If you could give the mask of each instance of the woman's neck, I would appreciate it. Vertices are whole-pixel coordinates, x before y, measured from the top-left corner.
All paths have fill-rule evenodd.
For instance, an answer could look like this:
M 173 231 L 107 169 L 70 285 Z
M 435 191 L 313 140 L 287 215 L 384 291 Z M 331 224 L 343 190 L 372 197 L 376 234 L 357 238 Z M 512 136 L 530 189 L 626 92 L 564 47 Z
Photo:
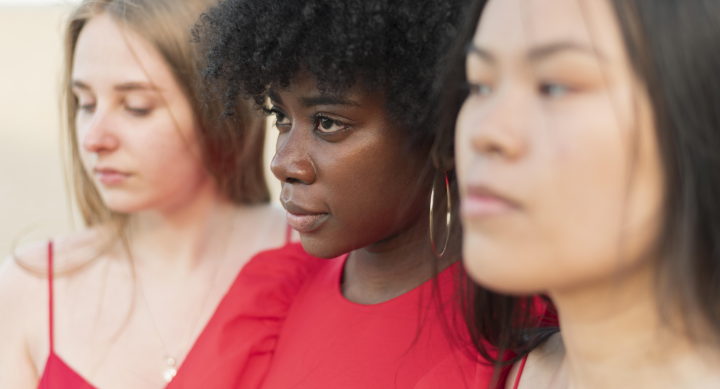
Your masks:
M 655 285 L 655 269 L 648 265 L 623 275 L 619 275 L 603 282 L 589 283 L 580 288 L 551 292 L 551 296 L 558 309 L 565 351 L 563 364 L 567 367 L 569 387 L 573 389 L 604 388 L 651 388 L 655 389 L 687 387 L 698 388 L 720 387 L 720 354 L 716 350 L 703 350 L 688 339 L 681 327 L 681 318 L 675 314 L 676 323 L 669 325 L 661 318 Z
M 374 304 L 384 302 L 399 296 L 411 290 L 432 278 L 436 271 L 442 270 L 458 259 L 457 253 L 447 252 L 441 259 L 436 258 L 432 252 L 428 236 L 428 225 L 426 216 L 420 216 L 415 224 L 399 234 L 369 246 L 354 251 L 350 254 L 343 271 L 343 283 L 342 288 L 343 294 L 348 300 L 362 304 Z M 459 243 L 449 242 L 448 247 L 459 247 Z
M 223 197 L 213 187 L 200 190 L 190 201 L 171 209 L 151 210 L 130 215 L 129 233 L 134 259 L 139 266 L 149 266 L 166 271 L 170 268 L 179 272 L 189 272 L 201 265 L 206 258 L 219 256 L 230 238 L 239 208 Z

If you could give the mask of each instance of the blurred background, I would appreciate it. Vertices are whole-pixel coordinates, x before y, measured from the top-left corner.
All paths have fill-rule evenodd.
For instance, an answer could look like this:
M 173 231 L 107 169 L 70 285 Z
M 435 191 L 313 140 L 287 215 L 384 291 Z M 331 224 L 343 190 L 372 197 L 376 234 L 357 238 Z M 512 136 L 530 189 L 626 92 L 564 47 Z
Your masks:
M 0 0 L 0 263 L 10 255 L 14 247 L 65 233 L 82 227 L 82 222 L 68 194 L 63 170 L 60 140 L 61 131 L 59 109 L 59 95 L 62 66 L 62 36 L 65 19 L 79 0 Z M 270 129 L 266 141 L 265 153 L 267 178 L 271 188 L 273 200 L 277 202 L 279 186 L 268 168 L 274 149 L 277 131 Z

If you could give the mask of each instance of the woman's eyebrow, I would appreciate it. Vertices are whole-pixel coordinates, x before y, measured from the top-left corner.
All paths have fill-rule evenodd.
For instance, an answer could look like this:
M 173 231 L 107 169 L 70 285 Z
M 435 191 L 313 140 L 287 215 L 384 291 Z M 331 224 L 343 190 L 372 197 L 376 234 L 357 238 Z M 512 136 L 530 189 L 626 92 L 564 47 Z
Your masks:
M 311 107 L 321 105 L 346 105 L 355 106 L 359 105 L 358 103 L 340 96 L 335 95 L 326 93 L 324 93 L 314 96 L 301 97 L 300 102 L 305 107 Z
M 283 102 L 280 96 L 276 91 L 271 88 L 269 88 L 267 93 L 268 97 L 270 100 L 278 103 L 283 104 Z
M 114 89 L 117 91 L 127 92 L 128 91 L 142 90 L 157 91 L 159 92 L 159 88 L 157 88 L 154 84 L 142 82 L 128 82 L 120 84 L 114 86 Z
M 535 47 L 530 49 L 527 55 L 528 62 L 537 62 L 559 53 L 566 51 L 577 51 L 589 54 L 595 56 L 602 61 L 606 61 L 606 56 L 600 51 L 594 47 L 589 46 L 579 43 L 570 41 L 547 44 Z M 489 51 L 470 42 L 466 48 L 466 55 L 474 55 L 482 59 L 491 64 L 496 63 L 496 59 Z
M 475 55 L 488 62 L 495 65 L 496 61 L 493 55 L 487 50 L 475 45 L 474 42 L 469 42 L 465 49 L 466 55 Z
M 73 89 L 86 90 L 91 90 L 91 89 L 88 85 L 83 82 L 79 80 L 74 80 L 71 82 L 71 86 Z
M 129 91 L 140 90 L 161 91 L 154 85 L 149 83 L 139 82 L 128 82 L 120 84 L 114 86 L 114 90 L 124 92 Z M 71 84 L 72 88 L 80 90 L 93 90 L 90 86 L 83 82 L 79 80 L 73 80 Z
M 568 51 L 580 52 L 595 56 L 600 60 L 604 62 L 606 57 L 598 50 L 594 47 L 571 41 L 566 41 L 562 42 L 556 42 L 535 47 L 530 49 L 527 55 L 527 60 L 530 62 L 537 62 L 557 54 Z
M 359 105 L 358 103 L 339 95 L 327 93 L 322 93 L 312 96 L 301 96 L 299 99 L 302 106 L 306 108 L 321 105 L 346 105 L 355 106 Z M 279 94 L 271 88 L 267 92 L 268 98 L 272 101 L 283 105 L 283 102 Z

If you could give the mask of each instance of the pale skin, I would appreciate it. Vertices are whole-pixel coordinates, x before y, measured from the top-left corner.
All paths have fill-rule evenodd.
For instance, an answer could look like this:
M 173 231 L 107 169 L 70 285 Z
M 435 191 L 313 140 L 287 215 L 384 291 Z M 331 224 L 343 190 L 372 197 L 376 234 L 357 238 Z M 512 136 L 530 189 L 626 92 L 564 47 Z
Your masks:
M 229 201 L 203 166 L 196 131 L 197 122 L 188 100 L 159 53 L 139 35 L 118 26 L 104 13 L 91 19 L 81 33 L 75 54 L 74 90 L 81 106 L 77 119 L 78 137 L 84 164 L 110 210 L 129 214 L 129 227 L 135 275 L 128 257 L 114 237 L 111 226 L 100 226 L 54 239 L 56 272 L 86 263 L 105 247 L 109 247 L 86 266 L 66 276 L 55 277 L 55 353 L 93 385 L 100 388 L 157 388 L 166 386 L 161 372 L 166 368 L 165 351 L 181 363 L 241 268 L 256 252 L 282 246 L 285 239 L 286 224 L 283 210 L 267 205 L 239 206 Z M 47 278 L 22 269 L 17 261 L 41 271 L 47 270 L 46 242 L 21 249 L 0 267 L 0 388 L 36 389 L 49 353 Z M 105 168 L 122 173 L 117 175 L 97 173 Z
M 530 354 L 519 384 L 519 389 L 684 388 L 720 388 L 720 351 L 709 342 L 698 344 L 684 335 L 681 316 L 660 317 L 658 296 L 655 289 L 656 255 L 653 248 L 658 238 L 663 200 L 663 176 L 650 101 L 628 60 L 615 12 L 607 0 L 489 0 L 479 23 L 466 64 L 471 93 L 457 118 L 456 147 L 464 229 L 464 261 L 470 275 L 482 285 L 505 293 L 548 293 L 558 309 L 562 332 L 553 336 Z M 513 389 L 519 364 L 514 365 L 505 387 Z M 711 333 L 700 333 L 709 340 L 715 339 Z

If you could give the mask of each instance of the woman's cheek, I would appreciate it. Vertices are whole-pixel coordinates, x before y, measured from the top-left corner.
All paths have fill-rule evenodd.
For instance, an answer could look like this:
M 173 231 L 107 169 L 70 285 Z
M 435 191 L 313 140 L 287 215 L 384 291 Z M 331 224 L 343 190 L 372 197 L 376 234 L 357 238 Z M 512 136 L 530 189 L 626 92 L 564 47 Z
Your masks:
M 458 173 L 459 190 L 461 198 L 461 202 L 464 195 L 464 184 L 467 174 L 472 174 L 465 168 L 471 157 L 470 135 L 471 131 L 469 120 L 470 112 L 471 108 L 467 100 L 462 106 L 457 119 L 455 135 L 456 165 Z

